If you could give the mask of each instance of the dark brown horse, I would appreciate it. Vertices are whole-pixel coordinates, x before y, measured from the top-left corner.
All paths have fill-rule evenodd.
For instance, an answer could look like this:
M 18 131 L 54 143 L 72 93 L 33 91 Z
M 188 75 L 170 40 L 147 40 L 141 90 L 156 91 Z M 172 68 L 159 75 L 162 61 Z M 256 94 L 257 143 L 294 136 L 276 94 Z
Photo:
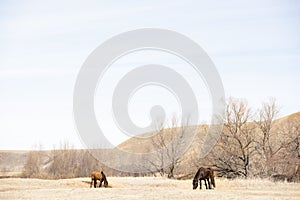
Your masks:
M 209 168 L 200 167 L 194 177 L 193 182 L 193 189 L 196 189 L 198 186 L 198 182 L 200 182 L 200 189 L 202 189 L 202 185 L 201 181 L 204 180 L 204 182 L 207 190 L 208 188 L 211 189 L 212 189 L 211 184 L 212 184 L 214 188 L 216 187 L 214 177 L 214 173 L 213 169 Z M 207 185 L 206 180 L 208 183 L 208 187 L 207 189 Z M 210 185 L 210 181 L 211 179 L 211 183 Z
M 98 172 L 94 171 L 96 172 L 92 172 L 91 176 L 91 180 L 90 187 L 92 187 L 93 180 L 94 182 L 94 186 L 96 189 L 97 180 L 101 181 L 100 182 L 99 188 L 100 187 L 102 186 L 102 182 L 104 182 L 104 187 L 108 187 L 108 182 L 106 177 L 104 173 L 102 172 L 104 171 Z

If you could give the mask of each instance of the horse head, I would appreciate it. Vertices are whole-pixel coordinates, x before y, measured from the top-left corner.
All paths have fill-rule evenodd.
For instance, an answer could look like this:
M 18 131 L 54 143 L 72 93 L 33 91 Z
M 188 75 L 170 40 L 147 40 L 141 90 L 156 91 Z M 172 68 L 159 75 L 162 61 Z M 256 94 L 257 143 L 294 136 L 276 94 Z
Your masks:
M 104 186 L 105 188 L 108 187 L 108 182 L 105 178 L 104 182 Z
M 197 179 L 193 179 L 193 190 L 195 190 L 198 186 L 198 180 Z

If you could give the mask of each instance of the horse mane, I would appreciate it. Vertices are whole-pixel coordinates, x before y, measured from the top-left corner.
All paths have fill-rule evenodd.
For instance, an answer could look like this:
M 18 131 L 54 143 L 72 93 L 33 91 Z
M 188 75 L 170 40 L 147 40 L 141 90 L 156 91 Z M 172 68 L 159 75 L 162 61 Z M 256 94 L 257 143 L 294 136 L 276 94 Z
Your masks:
M 201 169 L 200 171 L 201 168 L 199 168 L 194 177 L 194 180 L 198 179 Z

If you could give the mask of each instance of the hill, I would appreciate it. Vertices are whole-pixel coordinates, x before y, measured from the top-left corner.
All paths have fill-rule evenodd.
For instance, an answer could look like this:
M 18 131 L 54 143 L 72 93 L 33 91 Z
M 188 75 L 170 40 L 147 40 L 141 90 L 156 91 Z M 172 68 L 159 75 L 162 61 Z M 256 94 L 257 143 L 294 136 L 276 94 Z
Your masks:
M 156 134 L 152 132 L 149 133 L 145 133 L 141 135 L 143 137 L 133 137 L 118 145 L 118 148 L 124 150 L 131 152 L 142 153 L 150 151 L 152 151 L 154 147 L 153 148 L 152 142 L 152 138 L 146 136 L 151 136 Z M 280 127 L 288 125 L 290 121 L 300 121 L 300 112 L 296 112 L 296 113 L 291 114 L 278 119 L 274 120 L 274 126 L 276 127 Z M 198 130 L 198 133 L 195 141 L 196 143 L 202 140 L 206 133 L 208 126 L 209 125 L 201 125 L 195 128 L 199 129 Z M 161 133 L 162 134 L 171 134 L 172 129 L 165 129 L 167 130 Z M 166 136 L 169 137 L 171 136 Z
M 209 125 L 202 125 L 195 127 L 197 130 L 197 134 L 194 139 L 189 148 L 184 154 L 181 158 L 176 170 L 177 177 L 191 177 L 193 172 L 197 170 L 200 165 L 210 165 L 209 162 L 205 162 L 200 159 L 201 149 L 203 142 L 209 128 Z M 160 138 L 164 138 L 164 143 L 169 143 L 172 139 L 170 136 L 175 129 L 165 129 L 167 130 L 157 133 L 156 135 L 154 133 L 148 133 L 144 134 L 142 138 L 134 137 L 120 144 L 118 147 L 119 148 L 126 151 L 131 152 L 145 153 L 155 151 L 156 148 L 155 141 Z M 278 138 L 288 137 L 293 136 L 294 133 L 299 134 L 300 116 L 300 111 L 287 116 L 274 120 L 273 127 L 271 131 L 272 136 L 270 140 L 276 146 L 279 141 Z M 262 140 L 258 133 L 259 131 L 257 127 L 255 122 L 247 122 L 247 125 L 253 129 L 254 133 L 255 141 Z M 297 163 L 293 157 L 295 155 L 291 155 L 291 157 L 287 156 L 286 155 L 285 159 Z M 154 135 L 156 136 L 151 137 L 144 137 L 148 135 Z M 282 162 L 278 160 L 275 160 L 277 163 Z M 162 136 L 163 133 L 166 136 Z
M 133 137 L 117 146 L 115 149 L 95 150 L 101 155 L 103 155 L 110 159 L 110 155 L 117 149 L 135 153 L 142 153 L 155 152 L 157 149 L 157 144 L 154 142 L 164 137 L 164 142 L 167 144 L 174 139 L 172 132 L 180 132 L 180 128 L 170 128 L 156 133 L 146 133 L 141 136 L 143 137 Z M 199 125 L 201 126 L 188 127 L 197 130 L 197 134 L 188 149 L 180 159 L 180 162 L 176 168 L 175 173 L 177 178 L 183 177 L 190 178 L 199 165 L 203 165 L 204 162 L 199 161 L 200 150 L 203 142 L 203 138 L 207 135 L 208 125 Z M 20 175 L 31 151 L 14 151 L 0 150 L 0 176 L 4 177 Z M 84 150 L 70 150 L 74 153 L 65 155 L 64 151 L 57 152 L 58 154 L 71 157 L 70 155 L 74 156 L 69 165 L 72 166 L 72 162 L 78 163 L 76 165 L 82 165 L 75 160 L 82 160 L 79 162 L 85 162 L 85 165 L 90 165 L 87 167 L 80 166 L 77 170 L 81 170 L 81 167 L 86 168 L 83 174 L 88 174 L 92 169 L 105 168 L 109 175 L 127 175 L 122 172 L 110 169 L 106 166 L 95 164 L 95 160 L 87 156 L 88 153 Z M 281 137 L 281 134 L 287 134 L 281 131 L 283 127 L 289 127 L 289 129 L 295 129 L 295 127 L 290 127 L 300 123 L 300 112 L 299 112 L 274 120 L 274 132 L 276 137 Z M 51 158 L 51 151 L 42 151 L 43 156 L 41 162 L 41 169 L 48 169 L 53 163 L 53 158 Z M 118 164 L 122 165 L 121 159 L 129 159 L 130 164 L 136 162 L 129 157 L 116 160 L 109 160 L 114 164 L 118 163 Z M 65 160 L 64 156 L 59 162 L 63 162 Z M 133 166 L 125 166 L 128 167 L 135 167 Z M 70 151 L 67 148 L 66 151 Z

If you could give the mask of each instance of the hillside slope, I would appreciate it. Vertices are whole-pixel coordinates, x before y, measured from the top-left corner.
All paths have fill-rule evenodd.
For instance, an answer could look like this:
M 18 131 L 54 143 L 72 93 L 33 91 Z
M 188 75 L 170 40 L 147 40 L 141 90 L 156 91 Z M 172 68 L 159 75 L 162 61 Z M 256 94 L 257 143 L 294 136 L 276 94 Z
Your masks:
M 166 129 L 158 134 L 152 133 L 146 133 L 141 136 L 143 137 L 133 137 L 117 146 L 116 149 L 123 150 L 128 152 L 137 153 L 142 153 L 155 152 L 157 149 L 153 143 L 153 141 L 160 137 L 160 134 L 164 134 L 164 138 L 166 139 L 166 143 L 172 141 L 172 133 L 176 128 L 174 129 Z M 187 174 L 191 171 L 195 171 L 195 170 L 200 163 L 198 159 L 199 157 L 203 139 L 207 133 L 209 127 L 206 125 L 200 125 L 202 126 L 192 127 L 197 129 L 198 134 L 194 137 L 193 141 L 189 147 L 190 147 L 185 153 L 181 160 L 180 166 L 177 170 L 177 174 Z M 16 151 L 0 150 L 0 176 L 10 176 L 19 175 L 22 171 L 24 165 L 28 156 L 29 151 Z M 293 114 L 283 117 L 274 121 L 274 129 L 279 130 L 284 127 L 291 126 L 292 122 L 294 123 L 300 124 L 300 112 L 298 112 Z M 104 150 L 98 150 L 100 154 L 108 156 L 114 153 L 115 149 L 110 150 L 106 149 Z M 50 151 L 44 151 L 44 153 L 49 155 Z M 49 162 L 44 161 L 45 164 L 49 165 Z M 118 162 L 117 160 L 113 161 L 110 162 Z M 47 166 L 42 166 L 43 169 Z

